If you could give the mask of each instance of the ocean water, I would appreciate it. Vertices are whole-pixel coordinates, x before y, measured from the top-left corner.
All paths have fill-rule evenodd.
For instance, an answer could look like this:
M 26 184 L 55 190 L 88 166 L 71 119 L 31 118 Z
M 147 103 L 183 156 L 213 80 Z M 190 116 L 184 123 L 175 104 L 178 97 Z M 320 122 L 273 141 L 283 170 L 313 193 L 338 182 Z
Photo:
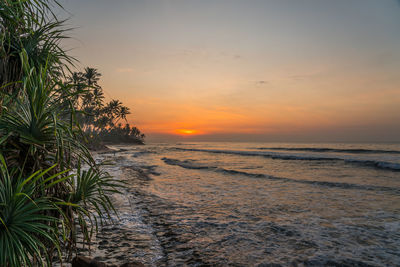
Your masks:
M 149 179 L 139 184 L 132 182 L 127 185 L 133 189 L 127 193 L 135 211 L 135 222 L 145 225 L 153 245 L 147 248 L 151 257 L 146 263 L 155 266 L 352 266 L 400 266 L 400 144 L 358 144 L 254 143 L 179 143 L 175 144 L 151 144 L 143 146 L 116 146 L 119 165 L 141 170 Z

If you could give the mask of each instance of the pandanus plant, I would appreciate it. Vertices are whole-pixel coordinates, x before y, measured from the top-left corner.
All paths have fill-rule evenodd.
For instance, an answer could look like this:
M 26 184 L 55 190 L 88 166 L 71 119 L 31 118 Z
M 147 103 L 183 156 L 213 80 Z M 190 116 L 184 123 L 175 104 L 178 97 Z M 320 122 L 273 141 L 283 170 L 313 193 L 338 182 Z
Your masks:
M 0 266 L 29 266 L 44 265 L 51 266 L 52 261 L 55 256 L 62 260 L 61 252 L 63 248 L 67 251 L 69 258 L 76 249 L 78 228 L 83 236 L 83 241 L 89 243 L 93 234 L 97 229 L 99 222 L 101 223 L 115 211 L 109 197 L 111 193 L 116 193 L 119 186 L 108 174 L 99 172 L 93 168 L 84 171 L 79 168 L 76 173 L 67 175 L 68 170 L 50 175 L 57 165 L 55 165 L 45 170 L 38 170 L 29 176 L 25 177 L 21 168 L 7 166 L 4 158 L 0 153 Z M 65 184 L 69 189 L 63 198 L 48 193 L 60 184 Z
M 45 265 L 50 266 L 54 256 L 61 258 L 61 253 L 65 248 L 70 256 L 76 248 L 78 231 L 82 232 L 84 241 L 89 242 L 93 233 L 97 229 L 98 223 L 109 219 L 114 210 L 109 194 L 117 192 L 121 184 L 113 179 L 96 164 L 88 150 L 82 142 L 84 135 L 76 118 L 76 100 L 78 95 L 83 93 L 82 88 L 68 83 L 61 74 L 72 60 L 60 46 L 60 41 L 65 38 L 63 24 L 51 13 L 50 4 L 58 2 L 47 0 L 1 0 L 0 5 L 0 168 L 0 265 L 8 267 Z
M 98 224 L 110 219 L 112 214 L 115 210 L 110 199 L 111 193 L 117 193 L 122 184 L 100 169 L 85 146 L 80 142 L 82 133 L 75 119 L 73 105 L 60 105 L 62 98 L 68 97 L 68 85 L 60 82 L 49 74 L 46 65 L 38 69 L 29 65 L 27 54 L 23 51 L 20 56 L 23 67 L 23 73 L 20 90 L 18 95 L 3 93 L 5 101 L 9 104 L 2 110 L 0 118 L 0 148 L 5 167 L 16 171 L 19 177 L 30 177 L 28 182 L 20 182 L 30 187 L 25 187 L 28 191 L 15 191 L 20 200 L 18 206 L 22 203 L 26 206 L 23 210 L 28 214 L 34 214 L 32 222 L 37 220 L 39 229 L 36 234 L 37 238 L 29 239 L 35 249 L 29 249 L 22 255 L 19 248 L 9 249 L 25 242 L 11 237 L 8 231 L 7 222 L 14 222 L 13 215 L 23 213 L 10 213 L 9 208 L 14 206 L 8 203 L 16 198 L 5 199 L 0 206 L 0 213 L 5 216 L 0 218 L 4 223 L 5 237 L 10 236 L 0 241 L 5 253 L 12 254 L 16 257 L 5 266 L 21 266 L 15 263 L 25 263 L 27 258 L 34 259 L 39 262 L 52 256 L 55 248 L 65 248 L 70 257 L 76 249 L 78 231 L 83 234 L 83 241 L 89 244 L 93 233 L 97 230 Z M 10 187 L 13 183 L 20 184 L 19 179 L 12 179 L 4 178 L 2 182 L 6 186 L 10 179 Z M 32 179 L 32 173 L 36 175 L 38 170 L 47 169 L 37 177 Z M 55 233 L 59 234 L 57 242 L 51 239 Z M 56 183 L 52 182 L 52 178 L 60 176 Z M 42 245 L 43 242 L 50 242 L 52 246 Z M 80 167 L 82 163 L 86 165 L 85 170 Z M 32 202 L 24 201 L 31 198 Z M 23 195 L 27 198 L 20 199 Z
M 24 49 L 29 57 L 30 65 L 37 68 L 46 64 L 51 64 L 51 75 L 58 76 L 68 65 L 73 63 L 74 59 L 67 55 L 66 51 L 59 45 L 61 40 L 67 38 L 66 33 L 69 30 L 63 26 L 65 21 L 58 19 L 51 10 L 51 4 L 59 6 L 58 1 L 44 0 L 2 0 L 0 3 L 0 86 L 8 85 L 3 90 L 13 92 L 19 88 L 15 82 L 21 80 L 23 74 L 22 65 L 19 56 Z
M 72 107 L 59 105 L 65 95 L 59 92 L 68 92 L 68 85 L 59 82 L 49 74 L 47 66 L 40 66 L 39 69 L 30 66 L 28 59 L 27 54 L 24 50 L 21 54 L 21 61 L 23 64 L 23 74 L 20 91 L 17 95 L 3 94 L 5 101 L 9 103 L 3 111 L 0 118 L 0 133 L 7 138 L 8 142 L 4 143 L 2 148 L 8 162 L 12 166 L 19 165 L 23 163 L 27 172 L 43 167 L 49 167 L 54 162 L 58 163 L 60 169 L 69 168 L 75 159 L 84 159 L 89 163 L 93 163 L 89 152 L 79 141 L 76 137 L 79 135 L 79 127 L 74 121 L 73 115 L 74 111 Z
M 39 191 L 49 189 L 67 178 L 59 178 L 63 173 L 57 173 L 44 179 L 45 176 L 53 167 L 43 171 L 39 170 L 28 176 L 26 178 L 20 168 L 12 168 L 7 165 L 4 158 L 0 153 L 0 266 L 25 266 L 44 265 L 45 263 L 50 266 L 51 258 L 51 254 L 55 249 L 60 253 L 59 239 L 56 234 L 59 218 L 51 215 L 51 211 L 56 211 L 63 202 L 57 203 Z

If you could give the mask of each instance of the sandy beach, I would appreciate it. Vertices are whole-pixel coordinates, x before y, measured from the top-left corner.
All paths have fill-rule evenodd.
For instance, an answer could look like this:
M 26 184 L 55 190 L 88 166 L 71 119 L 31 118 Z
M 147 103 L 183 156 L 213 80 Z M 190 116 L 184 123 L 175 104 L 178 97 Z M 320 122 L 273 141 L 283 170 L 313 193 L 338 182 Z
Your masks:
M 113 223 L 108 225 L 103 226 L 93 240 L 90 250 L 87 247 L 83 249 L 80 247 L 78 255 L 86 256 L 107 264 L 107 266 L 119 266 L 125 263 L 134 261 L 143 263 L 147 266 L 159 266 L 159 259 L 156 258 L 162 251 L 161 245 L 152 238 L 153 234 L 150 228 L 146 227 L 145 216 L 143 206 L 143 194 L 140 188 L 148 182 L 149 178 L 148 174 L 141 169 L 125 167 L 118 164 L 119 157 L 117 151 L 114 156 L 115 150 L 105 150 L 94 153 L 96 156 L 101 155 L 106 155 L 104 159 L 110 161 L 112 165 L 105 169 L 112 172 L 115 177 L 130 184 L 130 186 L 126 188 L 119 194 L 114 194 L 112 197 L 115 207 L 118 212 L 118 217 L 113 216 Z
M 110 149 L 106 149 L 95 153 L 95 158 L 103 155 L 102 160 L 112 164 L 104 168 L 114 175 L 116 179 L 126 182 L 129 186 L 122 190 L 120 194 L 111 195 L 119 217 L 113 216 L 113 223 L 108 225 L 104 225 L 93 239 L 90 249 L 88 247 L 79 249 L 78 255 L 85 256 L 111 266 L 120 266 L 123 264 L 131 262 L 140 262 L 147 266 L 166 266 L 168 261 L 166 254 L 171 247 L 175 247 L 180 243 L 184 243 L 189 240 L 183 240 L 174 233 L 180 229 L 168 222 L 168 213 L 174 212 L 174 207 L 172 203 L 168 203 L 156 196 L 147 193 L 144 189 L 148 184 L 151 179 L 149 174 L 158 175 L 150 169 L 152 168 L 128 166 L 120 163 L 123 157 L 118 154 L 126 150 Z M 203 264 L 200 258 L 196 259 L 191 255 L 186 264 Z M 191 248 L 182 246 L 178 250 L 183 251 Z M 71 266 L 67 262 L 66 266 Z
M 200 253 L 193 251 L 189 241 L 194 238 L 196 234 L 179 234 L 182 232 L 179 225 L 174 225 L 170 217 L 175 211 L 174 203 L 169 202 L 149 193 L 145 189 L 151 180 L 150 175 L 160 175 L 150 166 L 126 166 L 123 162 L 125 157 L 120 155 L 126 149 L 106 149 L 94 152 L 94 157 L 110 163 L 104 169 L 113 174 L 116 179 L 126 182 L 129 185 L 118 194 L 111 195 L 119 217 L 113 216 L 113 224 L 103 225 L 93 239 L 90 250 L 87 246 L 83 248 L 81 241 L 78 255 L 87 257 L 110 266 L 119 266 L 131 262 L 139 262 L 147 266 L 169 266 L 170 259 L 168 255 L 178 252 L 180 256 L 179 259 L 172 258 L 175 265 L 210 266 L 201 259 Z M 63 266 L 72 266 L 67 263 Z
M 289 1 L 158 1 L 0 0 L 0 266 L 109 267 L 177 267 L 224 266 L 249 267 L 354 267 L 400 266 L 400 53 L 399 16 L 400 0 Z

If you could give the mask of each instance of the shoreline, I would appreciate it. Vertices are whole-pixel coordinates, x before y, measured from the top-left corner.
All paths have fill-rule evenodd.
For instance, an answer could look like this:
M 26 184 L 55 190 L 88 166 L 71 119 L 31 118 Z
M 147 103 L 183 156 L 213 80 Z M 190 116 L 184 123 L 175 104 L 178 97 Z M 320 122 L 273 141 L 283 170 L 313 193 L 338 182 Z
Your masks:
M 329 215 L 318 210 L 318 203 L 314 203 L 316 218 L 305 212 L 299 206 L 285 205 L 273 194 L 279 194 L 281 186 L 289 183 L 274 179 L 257 179 L 233 175 L 222 175 L 214 168 L 214 164 L 202 165 L 194 160 L 189 160 L 178 170 L 170 165 L 162 165 L 162 157 L 167 155 L 173 158 L 181 158 L 176 154 L 172 154 L 169 149 L 158 154 L 153 147 L 125 149 L 117 146 L 107 152 L 97 154 L 96 159 L 111 161 L 115 163 L 106 170 L 116 178 L 126 181 L 128 185 L 121 195 L 112 196 L 120 216 L 115 225 L 106 225 L 99 233 L 93 243 L 91 253 L 87 252 L 80 253 L 105 263 L 109 266 L 119 266 L 128 262 L 139 262 L 147 266 L 217 266 L 231 264 L 237 266 L 307 266 L 328 266 L 332 265 L 349 266 L 377 266 L 381 263 L 392 262 L 390 258 L 377 260 L 366 258 L 360 252 L 351 258 L 344 253 L 334 254 L 328 244 L 334 244 L 334 248 L 351 251 L 354 246 L 374 256 L 370 244 L 365 243 L 365 239 L 352 239 L 353 232 L 364 233 L 369 238 L 381 243 L 380 235 L 391 233 L 392 230 L 381 230 L 364 225 L 348 224 L 339 217 L 331 222 Z M 269 188 L 268 199 L 277 200 L 249 213 L 245 210 L 215 203 L 210 206 L 208 197 L 206 206 L 203 202 L 196 202 L 197 206 L 183 198 L 187 192 L 190 196 L 199 189 L 212 190 L 213 195 L 205 194 L 203 198 L 216 195 L 221 185 L 226 185 L 224 192 L 229 192 L 237 184 L 249 189 L 260 188 Z M 307 190 L 311 187 L 315 194 L 327 194 L 336 199 L 337 193 L 351 195 L 353 190 L 357 193 L 360 188 L 326 187 L 327 183 L 309 187 L 307 182 L 301 189 Z M 246 201 L 243 207 L 248 207 L 256 201 L 264 198 L 264 191 L 257 194 L 246 196 L 239 199 Z M 311 199 L 309 195 L 302 193 L 300 200 L 308 203 Z M 287 219 L 289 215 L 299 216 L 296 224 Z M 191 176 L 201 166 L 201 177 Z M 224 199 L 236 201 L 236 194 L 232 194 Z M 312 225 L 308 224 L 308 217 L 315 220 Z M 353 200 L 350 196 L 343 204 Z M 239 192 L 254 192 L 244 189 Z M 336 204 L 326 199 L 327 204 Z M 295 183 L 292 188 L 300 189 Z M 270 219 L 262 216 L 275 216 Z M 199 159 L 190 154 L 190 158 Z M 366 194 L 375 194 L 369 190 Z M 269 248 L 270 253 L 263 253 Z M 157 154 L 152 158 L 152 152 Z
M 151 180 L 150 174 L 158 175 L 151 168 L 134 166 L 128 166 L 124 164 L 124 156 L 117 154 L 126 150 L 120 149 L 115 152 L 111 149 L 96 154 L 104 160 L 112 161 L 116 164 L 107 169 L 115 178 L 126 182 L 130 185 L 125 188 L 121 194 L 115 194 L 111 196 L 119 217 L 113 217 L 114 223 L 99 227 L 99 231 L 92 240 L 91 248 L 78 249 L 77 256 L 84 256 L 104 264 L 109 267 L 122 266 L 127 263 L 140 264 L 131 266 L 150 266 L 154 267 L 163 266 L 188 265 L 193 266 L 211 266 L 212 264 L 204 261 L 200 251 L 190 246 L 190 241 L 196 235 L 180 235 L 179 225 L 174 224 L 170 218 L 170 214 L 174 214 L 176 205 L 150 193 L 145 190 Z M 183 255 L 178 259 L 174 254 L 178 251 Z M 72 266 L 69 263 L 63 266 Z
M 145 222 L 143 216 L 142 198 L 143 194 L 141 187 L 146 185 L 150 179 L 148 170 L 137 167 L 128 167 L 121 164 L 123 157 L 115 153 L 126 151 L 122 149 L 116 150 L 108 147 L 107 149 L 96 151 L 91 151 L 94 156 L 99 156 L 104 157 L 103 160 L 112 160 L 115 164 L 105 170 L 111 173 L 116 179 L 129 183 L 129 187 L 125 188 L 120 194 L 114 194 L 110 196 L 118 213 L 118 217 L 113 215 L 113 223 L 105 225 L 99 227 L 99 232 L 93 236 L 90 251 L 86 244 L 83 249 L 80 241 L 80 247 L 76 256 L 83 256 L 94 260 L 109 267 L 116 266 L 122 266 L 129 263 L 132 266 L 163 266 L 159 260 L 162 253 L 162 249 L 155 238 L 150 225 Z M 73 266 L 70 262 L 62 266 Z

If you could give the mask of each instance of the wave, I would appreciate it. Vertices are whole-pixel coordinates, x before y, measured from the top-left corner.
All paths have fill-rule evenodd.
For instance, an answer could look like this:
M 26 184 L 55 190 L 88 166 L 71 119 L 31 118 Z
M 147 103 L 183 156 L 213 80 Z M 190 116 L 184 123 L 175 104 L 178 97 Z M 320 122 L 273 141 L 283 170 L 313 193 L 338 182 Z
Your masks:
M 139 157 L 143 155 L 152 154 L 157 154 L 159 153 L 155 151 L 143 150 L 144 151 L 133 152 L 132 155 L 134 157 Z
M 308 147 L 298 148 L 288 147 L 290 148 L 284 147 L 259 147 L 254 149 L 263 150 L 269 150 L 290 151 L 295 151 L 316 152 L 335 152 L 342 153 L 363 154 L 400 154 L 400 151 L 396 150 L 392 150 L 364 149 L 347 149 L 325 148 L 312 148 Z
M 250 151 L 232 150 L 226 150 L 204 149 L 198 149 L 192 148 L 188 149 L 184 148 L 177 148 L 176 146 L 175 150 L 204 152 L 223 154 L 229 154 L 247 156 L 259 156 L 273 159 L 288 160 L 318 161 L 341 161 L 346 163 L 355 164 L 368 167 L 372 167 L 380 169 L 384 169 L 392 171 L 400 171 L 400 164 L 391 162 L 370 160 L 352 159 L 343 158 L 337 157 L 324 156 L 308 155 L 300 155 L 282 154 L 275 152 Z
M 305 180 L 301 180 L 289 178 L 274 176 L 265 174 L 255 173 L 251 173 L 243 171 L 222 168 L 217 166 L 212 166 L 201 164 L 193 160 L 181 160 L 163 157 L 162 159 L 166 164 L 178 166 L 186 169 L 207 170 L 216 172 L 221 173 L 235 175 L 241 175 L 254 178 L 263 178 L 271 180 L 277 180 L 287 182 L 291 182 L 304 184 L 308 184 L 327 187 L 334 187 L 346 189 L 352 189 L 374 191 L 381 191 L 392 192 L 398 194 L 400 193 L 400 188 L 395 188 L 382 186 L 364 185 L 355 184 L 351 183 L 335 182 L 321 181 Z

